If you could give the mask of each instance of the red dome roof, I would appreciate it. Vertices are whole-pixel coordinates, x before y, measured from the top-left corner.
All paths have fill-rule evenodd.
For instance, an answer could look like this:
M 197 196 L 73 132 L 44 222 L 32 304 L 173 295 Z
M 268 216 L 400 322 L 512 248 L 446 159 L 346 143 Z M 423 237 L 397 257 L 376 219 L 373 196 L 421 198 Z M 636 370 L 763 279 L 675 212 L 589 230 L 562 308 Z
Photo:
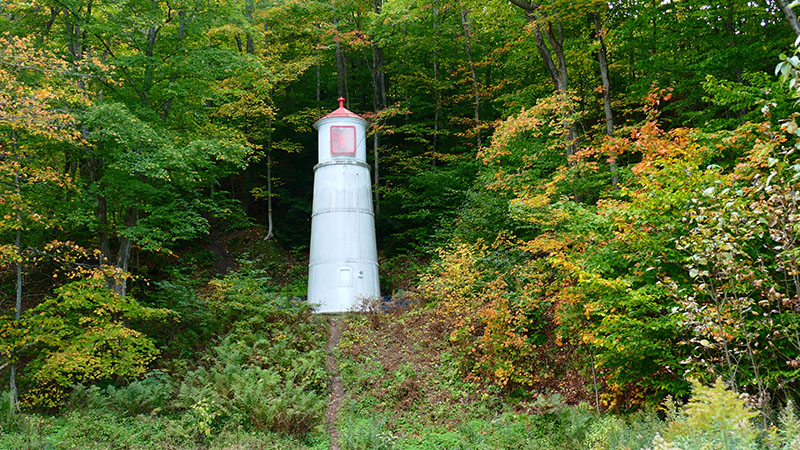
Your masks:
M 356 114 L 350 111 L 344 107 L 345 99 L 343 96 L 338 99 L 339 104 L 339 108 L 332 112 L 322 117 L 321 119 L 336 117 L 349 117 L 358 118 L 364 120 L 363 118 Z

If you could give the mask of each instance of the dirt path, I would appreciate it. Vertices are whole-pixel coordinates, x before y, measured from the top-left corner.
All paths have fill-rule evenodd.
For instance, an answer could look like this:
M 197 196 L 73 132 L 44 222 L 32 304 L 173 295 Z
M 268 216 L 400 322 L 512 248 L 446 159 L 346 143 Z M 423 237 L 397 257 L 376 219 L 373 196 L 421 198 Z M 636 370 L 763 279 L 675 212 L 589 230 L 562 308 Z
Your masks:
M 340 450 L 339 435 L 336 425 L 336 419 L 344 394 L 343 384 L 339 376 L 338 366 L 334 352 L 339 343 L 341 336 L 343 324 L 343 318 L 333 316 L 329 318 L 329 332 L 327 346 L 327 353 L 326 366 L 330 377 L 331 391 L 329 397 L 328 404 L 325 416 L 325 422 L 326 428 L 330 437 L 330 450 Z

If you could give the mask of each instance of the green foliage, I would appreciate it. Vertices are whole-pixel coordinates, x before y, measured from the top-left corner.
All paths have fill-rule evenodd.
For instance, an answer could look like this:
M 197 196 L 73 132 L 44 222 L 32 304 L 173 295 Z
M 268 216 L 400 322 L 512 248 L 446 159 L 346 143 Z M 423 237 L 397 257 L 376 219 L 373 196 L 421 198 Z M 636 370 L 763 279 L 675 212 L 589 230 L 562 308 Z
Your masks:
M 77 385 L 71 394 L 68 405 L 71 410 L 100 410 L 107 409 L 123 415 L 133 416 L 139 414 L 157 413 L 169 407 L 176 392 L 175 383 L 168 374 L 158 371 L 154 371 L 147 374 L 143 379 L 134 381 L 124 386 L 118 387 L 110 384 L 104 389 L 96 385 L 89 386 Z
M 393 443 L 394 440 L 392 436 L 385 428 L 384 424 L 374 419 L 365 418 L 361 420 L 353 420 L 352 418 L 350 423 L 342 424 L 341 443 L 341 449 L 346 450 L 391 450 L 396 448 Z
M 742 82 L 737 82 L 719 79 L 711 75 L 707 75 L 703 87 L 708 96 L 707 100 L 716 105 L 722 106 L 734 111 L 738 111 L 738 117 L 716 118 L 709 121 L 706 126 L 709 130 L 726 129 L 734 129 L 742 123 L 747 121 L 756 122 L 760 121 L 765 117 L 784 117 L 790 113 L 791 109 L 787 107 L 791 104 L 790 98 L 786 95 L 786 90 L 780 87 L 777 81 L 766 72 L 749 72 L 742 74 Z
M 0 351 L 18 366 L 29 403 L 47 408 L 62 403 L 75 382 L 74 408 L 110 420 L 96 435 L 131 447 L 119 415 L 167 411 L 181 416 L 182 437 L 164 446 L 233 445 L 242 426 L 301 434 L 317 426 L 323 390 L 321 333 L 308 308 L 288 298 L 305 295 L 304 268 L 277 249 L 245 244 L 258 260 L 208 284 L 176 275 L 189 246 L 206 246 L 204 237 L 275 219 L 275 234 L 298 248 L 297 262 L 304 258 L 316 141 L 309 125 L 341 95 L 373 124 L 376 201 L 384 287 L 405 292 L 430 311 L 430 333 L 440 334 L 437 377 L 449 402 L 467 399 L 480 380 L 538 412 L 556 417 L 554 428 L 533 417 L 530 437 L 514 417 L 503 432 L 485 419 L 435 431 L 419 447 L 579 447 L 594 435 L 598 446 L 638 447 L 651 438 L 646 419 L 640 441 L 628 434 L 634 423 L 604 418 L 593 428 L 586 410 L 561 410 L 563 402 L 594 401 L 592 389 L 599 390 L 599 407 L 625 409 L 688 394 L 687 374 L 706 381 L 719 377 L 750 397 L 765 421 L 800 389 L 800 320 L 798 314 L 798 116 L 794 111 L 800 87 L 798 41 L 772 70 L 778 53 L 790 44 L 789 20 L 776 2 L 607 2 L 554 0 L 550 8 L 531 1 L 526 12 L 502 0 L 431 1 L 175 2 L 133 0 L 121 2 L 5 0 L 0 11 L 0 249 L 0 293 L 11 293 L 16 280 L 6 268 L 23 263 L 23 311 L 36 306 L 19 327 L 12 325 L 9 301 L 0 312 Z M 414 409 L 424 392 L 417 364 L 385 365 L 372 355 L 343 362 L 343 375 L 360 390 L 381 390 L 356 402 L 366 408 L 386 402 Z M 58 286 L 61 274 L 110 263 L 136 273 L 132 298 L 107 292 L 126 292 L 124 280 L 99 278 Z M 55 258 L 45 243 L 56 239 L 98 249 L 69 260 Z M 380 445 L 376 421 L 354 426 L 354 446 Z M 424 417 L 445 417 L 453 405 L 440 400 Z M 261 431 L 244 445 L 261 446 L 271 435 Z M 542 64 L 549 51 L 563 80 Z M 156 365 L 171 376 L 144 377 Z M 212 254 L 192 253 L 206 269 Z M 429 268 L 423 252 L 439 255 Z M 181 390 L 178 406 L 166 399 Z M 601 54 L 612 62 L 598 71 Z M 7 245 L 19 231 L 22 245 Z
M 798 368 L 791 362 L 797 358 L 800 350 L 790 339 L 775 339 L 779 336 L 792 336 L 798 334 L 797 314 L 786 301 L 797 293 L 796 264 L 797 245 L 790 236 L 795 236 L 796 225 L 793 220 L 798 207 L 796 200 L 800 170 L 793 148 L 781 147 L 781 140 L 759 141 L 732 175 L 740 183 L 732 183 L 721 180 L 696 193 L 686 217 L 693 229 L 681 240 L 681 247 L 691 256 L 685 264 L 692 279 L 691 290 L 682 292 L 681 307 L 684 325 L 695 330 L 693 356 L 685 362 L 695 374 L 717 373 L 729 383 L 745 389 L 758 398 L 759 405 L 766 411 L 772 407 L 766 399 L 796 378 Z
M 288 347 L 285 342 L 260 339 L 248 345 L 240 341 L 235 343 L 230 336 L 214 349 L 213 365 L 202 367 L 188 373 L 178 392 L 178 404 L 197 415 L 198 433 L 208 438 L 212 429 L 233 424 L 249 426 L 256 430 L 266 430 L 298 435 L 303 435 L 317 428 L 326 404 L 326 374 L 324 370 L 324 351 L 301 353 Z
M 87 139 L 100 150 L 93 156 L 103 159 L 106 166 L 102 171 L 102 175 L 85 187 L 86 195 L 101 196 L 123 214 L 128 209 L 136 209 L 136 220 L 112 231 L 133 239 L 143 250 L 160 252 L 171 249 L 176 241 L 195 238 L 207 232 L 209 227 L 208 217 L 237 217 L 224 200 L 214 196 L 201 196 L 197 191 L 198 187 L 208 184 L 243 169 L 249 149 L 238 141 L 207 138 L 203 136 L 187 138 L 162 129 L 137 117 L 124 104 L 107 102 L 95 105 L 85 112 L 82 123 L 89 131 Z M 93 202 L 87 201 L 87 205 L 97 207 Z
M 229 273 L 204 285 L 180 273 L 175 273 L 171 279 L 155 282 L 156 289 L 149 292 L 148 301 L 152 305 L 173 310 L 181 316 L 181 322 L 166 328 L 155 328 L 152 334 L 162 340 L 168 354 L 182 358 L 195 359 L 199 351 L 232 331 L 242 334 L 254 329 L 269 336 L 295 334 L 297 348 L 303 351 L 315 348 L 318 329 L 308 324 L 311 320 L 311 310 L 298 299 L 284 294 L 298 288 L 296 279 L 293 285 L 282 286 L 274 280 L 288 276 L 284 271 L 298 271 L 290 264 L 265 261 L 256 259 L 252 261 L 243 259 L 238 260 L 240 271 Z
M 779 419 L 779 427 L 771 427 L 765 440 L 768 449 L 793 450 L 800 448 L 800 420 L 798 417 L 795 404 L 790 400 L 781 412 Z
M 54 417 L 23 414 L 16 417 L 14 427 L 7 427 L 7 422 L 1 422 L 0 447 L 11 450 L 36 449 L 64 450 L 78 448 L 92 450 L 115 448 L 135 450 L 158 450 L 201 448 L 225 450 L 245 450 L 255 448 L 274 450 L 321 450 L 329 448 L 325 437 L 317 435 L 302 439 L 266 432 L 256 432 L 245 429 L 216 430 L 207 443 L 199 443 L 192 433 L 193 426 L 188 418 L 153 415 L 131 416 L 110 411 L 90 409 L 86 411 L 73 411 Z
M 789 56 L 783 53 L 779 54 L 780 61 L 775 68 L 775 75 L 779 75 L 782 83 L 784 83 L 791 91 L 794 97 L 796 98 L 800 97 L 800 56 L 797 55 L 800 51 L 800 41 L 795 40 L 792 54 Z
M 276 287 L 272 285 L 272 276 L 269 270 L 245 265 L 240 273 L 230 273 L 219 279 L 215 279 L 210 282 L 208 291 L 202 298 L 202 306 L 209 312 L 203 314 L 204 325 L 217 334 L 224 334 L 232 330 L 243 333 L 249 330 L 260 328 L 269 335 L 279 335 L 284 327 L 298 325 L 297 329 L 292 332 L 297 334 L 296 346 L 300 349 L 315 348 L 316 329 L 310 324 L 311 308 L 301 300 L 275 294 Z
M 7 349 L 33 355 L 25 367 L 30 376 L 29 388 L 23 397 L 26 402 L 35 407 L 53 408 L 61 404 L 73 384 L 132 381 L 143 376 L 159 352 L 150 338 L 130 326 L 129 322 L 166 321 L 173 315 L 169 310 L 144 307 L 131 297 L 122 297 L 109 290 L 102 274 L 98 273 L 81 280 L 68 283 L 57 289 L 54 297 L 50 297 L 28 312 L 19 327 L 21 331 L 15 341 L 5 342 Z
M 745 124 L 733 132 L 708 133 L 690 129 L 661 130 L 655 106 L 670 94 L 654 91 L 645 110 L 650 119 L 631 131 L 631 138 L 614 138 L 582 151 L 576 164 L 584 174 L 599 171 L 598 160 L 610 156 L 636 155 L 637 160 L 617 190 L 610 191 L 595 206 L 563 198 L 575 172 L 563 167 L 548 180 L 535 170 L 538 159 L 526 159 L 530 150 L 517 144 L 529 136 L 547 143 L 546 132 L 555 126 L 543 113 L 553 106 L 543 102 L 499 126 L 492 146 L 483 152 L 486 187 L 508 196 L 508 216 L 527 227 L 499 225 L 498 238 L 491 247 L 459 242 L 441 252 L 441 260 L 422 281 L 420 291 L 442 314 L 453 344 L 476 365 L 464 365 L 502 382 L 534 387 L 537 371 L 526 368 L 527 362 L 543 356 L 537 347 L 567 343 L 591 358 L 572 358 L 569 365 L 600 375 L 609 390 L 600 399 L 605 406 L 626 408 L 643 403 L 655 404 L 667 394 L 682 396 L 689 391 L 683 375 L 729 374 L 727 381 L 754 394 L 766 415 L 769 399 L 794 378 L 796 350 L 789 339 L 774 342 L 769 333 L 794 336 L 796 313 L 786 308 L 797 283 L 787 274 L 795 272 L 794 224 L 797 163 L 791 146 L 796 128 L 789 119 L 780 126 L 789 137 L 774 124 Z
M 206 294 L 199 298 L 188 296 L 189 305 L 200 310 L 194 311 L 207 333 L 197 337 L 224 336 L 198 368 L 187 372 L 178 389 L 177 406 L 190 412 L 195 418 L 195 434 L 207 441 L 213 430 L 235 426 L 248 426 L 255 430 L 266 430 L 302 436 L 318 428 L 326 403 L 327 375 L 324 369 L 325 353 L 320 347 L 320 327 L 312 320 L 310 307 L 305 303 L 276 295 L 265 271 L 245 266 L 243 273 L 231 273 L 210 283 Z M 191 344 L 185 341 L 181 345 Z
M 693 382 L 693 393 L 687 404 L 682 408 L 679 414 L 670 421 L 662 439 L 661 436 L 654 440 L 654 446 L 657 442 L 664 448 L 686 449 L 684 450 L 709 448 L 720 449 L 758 449 L 755 439 L 759 433 L 751 421 L 759 414 L 745 404 L 746 400 L 726 387 L 720 378 L 712 386 L 706 387 L 697 382 Z
M 585 447 L 594 450 L 634 450 L 648 447 L 656 434 L 663 429 L 664 424 L 657 415 L 651 412 L 639 412 L 629 416 L 620 416 L 608 414 L 598 417 L 591 423 L 586 435 Z
M 372 339 L 383 339 L 398 326 L 406 333 L 416 335 L 420 322 L 420 313 L 412 311 L 386 317 L 376 328 L 360 317 L 352 319 L 342 338 L 342 377 L 350 397 L 339 424 L 343 448 L 456 449 L 482 449 L 511 448 L 597 450 L 626 449 L 731 449 L 735 448 L 776 449 L 791 448 L 800 427 L 793 405 L 788 405 L 781 415 L 778 425 L 765 430 L 756 425 L 757 412 L 749 406 L 753 399 L 726 388 L 720 380 L 708 387 L 694 381 L 691 396 L 685 405 L 678 406 L 669 398 L 663 405 L 666 414 L 647 409 L 624 415 L 611 413 L 598 414 L 586 402 L 575 406 L 564 405 L 559 395 L 539 396 L 538 400 L 516 403 L 486 403 L 494 395 L 475 386 L 465 386 L 448 360 L 427 356 L 427 352 L 442 345 L 447 336 L 433 333 L 424 334 L 418 347 L 404 349 L 402 359 L 415 362 L 415 374 L 428 374 L 434 366 L 437 377 L 427 376 L 426 395 L 417 396 L 412 407 L 406 400 L 393 395 L 410 375 L 409 363 L 399 364 L 389 371 L 385 366 L 397 362 L 398 351 L 373 346 Z M 438 418 L 429 413 L 444 396 L 445 391 L 460 384 L 470 393 L 465 400 L 444 401 L 448 413 Z M 456 422 L 452 422 L 455 412 L 464 416 Z M 359 353 L 374 348 L 369 358 Z M 415 359 L 412 355 L 424 355 L 423 360 Z
M 60 416 L 52 417 L 36 414 L 19 414 L 12 422 L 3 418 L 0 448 L 19 448 L 34 445 L 50 448 L 106 448 L 110 445 L 133 449 L 204 448 L 245 448 L 258 447 L 279 449 L 328 448 L 320 423 L 326 406 L 328 376 L 325 369 L 324 330 L 314 318 L 307 304 L 276 295 L 278 289 L 262 271 L 243 263 L 243 274 L 233 272 L 207 285 L 178 279 L 160 284 L 160 293 L 148 301 L 173 309 L 142 307 L 130 297 L 118 297 L 106 289 L 101 278 L 97 287 L 85 280 L 66 285 L 58 291 L 61 313 L 51 305 L 43 303 L 40 308 L 54 311 L 45 317 L 60 316 L 66 330 L 75 325 L 68 318 L 79 315 L 78 325 L 103 323 L 107 314 L 133 323 L 179 313 L 182 320 L 172 326 L 192 331 L 192 339 L 165 339 L 166 352 L 174 352 L 184 345 L 197 346 L 194 359 L 174 360 L 165 365 L 171 371 L 155 370 L 140 374 L 131 382 L 120 376 L 102 379 L 74 377 L 71 393 Z M 122 341 L 127 352 L 135 352 L 139 347 Z M 123 364 L 127 355 L 110 354 Z M 160 329 L 151 320 L 150 330 Z
M 389 186 L 383 194 L 385 206 L 399 223 L 403 223 L 403 230 L 393 230 L 392 240 L 388 243 L 393 249 L 410 251 L 429 245 L 435 238 L 438 230 L 447 226 L 455 220 L 464 195 L 471 185 L 475 174 L 475 163 L 470 159 L 459 158 L 450 165 L 439 168 L 431 168 L 420 173 L 407 182 L 399 183 L 393 177 L 389 177 Z M 389 227 L 394 227 L 396 223 L 389 223 Z

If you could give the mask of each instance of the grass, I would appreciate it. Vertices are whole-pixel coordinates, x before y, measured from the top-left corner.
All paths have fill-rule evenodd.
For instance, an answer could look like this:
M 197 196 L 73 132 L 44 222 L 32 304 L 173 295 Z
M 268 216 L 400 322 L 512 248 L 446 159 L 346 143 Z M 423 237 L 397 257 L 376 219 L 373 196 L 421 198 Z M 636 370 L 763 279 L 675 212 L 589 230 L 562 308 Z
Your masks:
M 326 436 L 319 434 L 300 438 L 269 432 L 255 432 L 245 429 L 229 429 L 221 430 L 206 438 L 197 433 L 196 427 L 192 424 L 190 415 L 185 414 L 169 416 L 145 415 L 130 416 L 99 410 L 69 412 L 59 416 L 36 414 L 22 414 L 9 421 L 7 417 L 1 426 L 0 449 L 53 449 L 118 450 L 217 449 L 253 449 L 276 450 L 327 449 L 329 444 Z

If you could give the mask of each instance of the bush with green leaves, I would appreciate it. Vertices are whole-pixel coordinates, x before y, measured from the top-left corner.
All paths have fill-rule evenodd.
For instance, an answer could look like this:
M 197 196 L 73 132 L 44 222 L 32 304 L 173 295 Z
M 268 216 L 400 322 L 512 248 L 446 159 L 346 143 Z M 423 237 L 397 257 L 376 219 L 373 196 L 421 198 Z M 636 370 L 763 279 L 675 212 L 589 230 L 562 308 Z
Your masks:
M 655 436 L 652 444 L 654 450 L 679 450 L 730 449 L 753 450 L 762 448 L 757 439 L 764 430 L 759 430 L 753 421 L 759 415 L 747 403 L 747 396 L 736 393 L 727 387 L 719 377 L 713 385 L 705 386 L 696 381 L 692 383 L 692 396 L 682 408 L 678 409 L 668 403 L 669 421 L 663 433 Z
M 728 180 L 724 179 L 709 185 L 695 194 L 685 220 L 692 225 L 691 231 L 680 240 L 680 247 L 689 255 L 685 264 L 692 281 L 691 288 L 679 292 L 682 326 L 693 331 L 691 343 L 695 349 L 684 364 L 695 377 L 720 376 L 730 385 L 753 395 L 765 415 L 787 401 L 798 388 L 797 380 L 800 373 L 800 317 L 797 313 L 800 278 L 798 274 L 798 219 L 800 212 L 800 160 L 795 147 L 787 147 L 799 137 L 777 133 L 771 138 L 761 138 Z
M 789 401 L 785 407 L 781 412 L 778 419 L 779 426 L 773 426 L 768 429 L 765 441 L 766 447 L 770 450 L 800 450 L 800 418 L 798 416 L 794 402 Z
M 154 328 L 152 333 L 158 337 L 166 355 L 176 359 L 166 362 L 181 373 L 187 365 L 195 364 L 202 354 L 230 332 L 236 330 L 243 331 L 257 328 L 267 334 L 285 332 L 276 329 L 287 326 L 291 334 L 297 334 L 297 345 L 304 349 L 316 348 L 317 327 L 307 325 L 311 318 L 312 310 L 291 296 L 281 294 L 293 289 L 279 284 L 270 264 L 265 268 L 263 263 L 238 259 L 239 270 L 214 279 L 206 283 L 194 279 L 176 269 L 168 280 L 154 282 L 155 289 L 147 294 L 148 304 L 173 310 L 181 317 L 181 321 L 168 327 Z
M 15 329 L 7 334 L 0 329 L 0 335 L 12 338 L 0 341 L 4 351 L 13 352 L 25 362 L 23 375 L 20 379 L 22 398 L 25 403 L 34 407 L 57 408 L 67 397 L 73 385 L 78 383 L 93 384 L 130 382 L 143 376 L 160 352 L 151 338 L 135 328 L 136 323 L 166 321 L 174 316 L 170 310 L 144 306 L 130 296 L 120 296 L 108 288 L 105 276 L 99 272 L 80 280 L 68 283 L 55 290 L 55 295 L 47 298 L 24 315 L 18 328 L 14 328 L 14 323 L 3 322 L 0 326 Z
M 649 445 L 656 434 L 663 429 L 664 423 L 654 412 L 646 411 L 639 411 L 630 415 L 623 415 L 607 414 L 593 417 L 585 437 L 584 445 L 586 449 L 597 450 L 638 450 Z

